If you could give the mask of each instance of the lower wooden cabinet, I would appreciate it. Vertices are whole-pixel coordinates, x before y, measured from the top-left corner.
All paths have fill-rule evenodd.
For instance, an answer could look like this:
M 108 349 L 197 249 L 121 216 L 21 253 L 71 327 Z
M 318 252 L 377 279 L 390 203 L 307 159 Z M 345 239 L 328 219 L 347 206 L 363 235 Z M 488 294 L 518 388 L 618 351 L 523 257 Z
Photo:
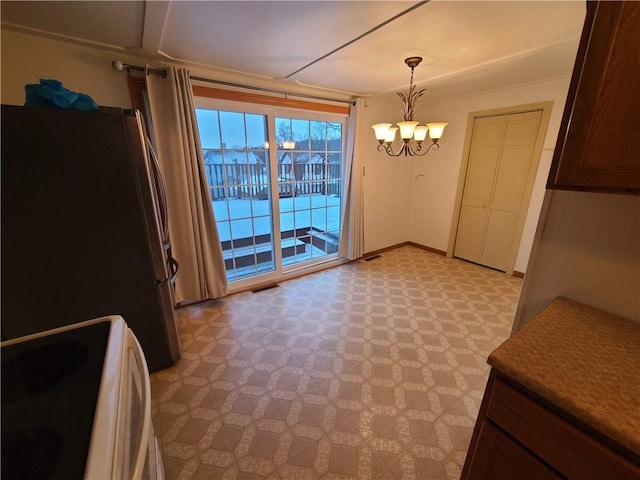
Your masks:
M 481 425 L 478 443 L 483 447 L 476 450 L 473 464 L 463 478 L 474 479 L 516 479 L 523 480 L 556 479 L 561 478 L 552 471 L 534 455 L 530 453 L 508 435 L 503 432 L 489 420 L 485 420 Z
M 598 432 L 591 432 L 576 423 L 570 422 L 539 403 L 515 383 L 492 370 L 462 473 L 462 479 L 557 479 L 561 478 L 578 479 L 613 479 L 620 480 L 640 478 L 640 466 L 596 437 Z

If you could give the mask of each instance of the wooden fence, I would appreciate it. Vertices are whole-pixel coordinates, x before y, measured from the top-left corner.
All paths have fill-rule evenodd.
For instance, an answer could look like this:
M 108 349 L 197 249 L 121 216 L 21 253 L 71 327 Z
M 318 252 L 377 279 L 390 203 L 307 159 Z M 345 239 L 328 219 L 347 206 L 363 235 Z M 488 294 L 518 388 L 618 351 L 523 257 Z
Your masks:
M 206 172 L 212 199 L 217 200 L 233 198 L 249 198 L 268 199 L 269 173 L 265 165 L 261 164 L 205 164 Z M 278 188 L 280 197 L 288 197 L 296 195 L 322 194 L 340 196 L 340 164 L 278 164 Z

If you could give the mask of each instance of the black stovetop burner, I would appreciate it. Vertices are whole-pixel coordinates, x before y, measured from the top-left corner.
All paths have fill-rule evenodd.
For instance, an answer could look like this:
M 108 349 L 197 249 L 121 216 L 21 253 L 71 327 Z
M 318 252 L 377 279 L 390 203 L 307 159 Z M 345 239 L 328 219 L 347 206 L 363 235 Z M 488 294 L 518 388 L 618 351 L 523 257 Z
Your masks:
M 111 323 L 106 321 L 2 347 L 2 394 L 2 446 L 1 471 L 3 480 L 67 479 L 83 479 L 88 454 L 96 406 Z

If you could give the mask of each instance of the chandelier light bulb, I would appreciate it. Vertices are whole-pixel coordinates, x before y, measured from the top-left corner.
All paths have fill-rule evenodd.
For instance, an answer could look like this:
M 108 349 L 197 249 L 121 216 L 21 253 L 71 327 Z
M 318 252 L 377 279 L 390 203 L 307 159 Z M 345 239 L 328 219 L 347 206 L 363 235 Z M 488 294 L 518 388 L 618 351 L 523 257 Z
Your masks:
M 432 140 L 435 141 L 439 140 L 442 136 L 444 129 L 448 124 L 449 123 L 428 123 L 427 126 L 429 130 L 429 135 Z
M 414 131 L 414 140 L 418 143 L 420 143 L 425 140 L 429 127 L 424 125 L 417 125 Z
M 404 121 L 402 122 L 398 122 L 397 124 L 400 129 L 400 135 L 403 140 L 407 140 L 412 138 L 414 133 L 415 127 L 420 123 L 416 121 Z
M 388 130 L 387 135 L 385 139 L 385 143 L 392 144 L 395 140 L 396 132 L 398 131 L 398 127 L 390 127 Z
M 380 143 L 384 142 L 387 136 L 389 129 L 390 128 L 392 124 L 390 123 L 380 123 L 372 126 L 373 130 L 374 128 L 376 138 Z

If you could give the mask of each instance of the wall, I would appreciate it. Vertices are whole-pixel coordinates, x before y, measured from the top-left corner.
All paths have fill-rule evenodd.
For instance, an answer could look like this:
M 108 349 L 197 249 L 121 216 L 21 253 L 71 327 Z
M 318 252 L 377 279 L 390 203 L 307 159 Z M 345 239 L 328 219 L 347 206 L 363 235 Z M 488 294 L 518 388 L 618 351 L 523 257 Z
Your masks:
M 111 63 L 115 58 L 127 62 L 133 62 L 132 58 L 108 52 L 2 29 L 1 43 L 2 47 L 1 64 L 1 99 L 3 104 L 22 105 L 25 101 L 25 84 L 38 83 L 39 79 L 55 79 L 60 81 L 70 90 L 89 94 L 99 105 L 131 108 L 126 75 L 113 69 Z
M 411 208 L 411 195 L 413 168 L 413 160 L 409 157 L 389 157 L 385 153 L 377 151 L 377 143 L 371 125 L 399 117 L 399 105 L 377 99 L 366 99 L 363 118 L 362 149 L 365 174 L 363 181 L 364 209 L 364 252 L 370 252 L 406 242 L 409 237 L 409 231 Z
M 447 252 L 450 239 L 451 223 L 453 217 L 469 113 L 498 108 L 515 106 L 553 100 L 553 105 L 525 225 L 515 265 L 515 271 L 525 272 L 542 202 L 545 185 L 558 132 L 570 78 L 565 78 L 443 102 L 425 105 L 422 112 L 428 111 L 428 120 L 449 122 L 442 139 L 440 149 L 414 161 L 414 172 L 411 180 L 413 187 L 411 203 L 412 207 L 409 234 L 409 241 Z M 424 96 L 428 97 L 428 89 Z
M 545 214 L 541 216 L 514 323 L 514 332 L 539 312 L 557 296 L 564 296 L 585 304 L 640 322 L 640 197 L 632 196 L 581 192 L 547 191 L 544 203 Z

